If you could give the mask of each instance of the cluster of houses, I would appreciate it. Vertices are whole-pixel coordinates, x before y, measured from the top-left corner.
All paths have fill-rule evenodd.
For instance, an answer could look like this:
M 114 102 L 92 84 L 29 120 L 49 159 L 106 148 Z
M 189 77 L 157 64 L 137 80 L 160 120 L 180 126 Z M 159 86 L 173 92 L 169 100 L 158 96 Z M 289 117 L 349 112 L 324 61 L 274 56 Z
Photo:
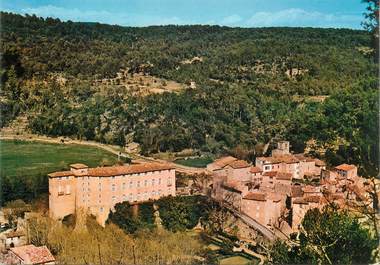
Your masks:
M 289 152 L 290 147 L 289 142 L 283 141 L 278 143 L 277 149 L 273 150 L 270 157 L 257 157 L 254 165 L 230 156 L 221 158 L 208 165 L 207 169 L 212 172 L 213 177 L 212 190 L 212 197 L 217 200 L 233 207 L 270 229 L 280 229 L 287 234 L 298 230 L 302 220 L 307 211 L 312 208 L 322 208 L 326 205 L 333 202 L 342 207 L 349 207 L 349 201 L 364 201 L 368 200 L 369 183 L 365 179 L 357 176 L 357 166 L 344 164 L 338 166 L 331 170 L 326 170 L 326 165 L 323 161 L 300 154 L 293 154 Z
M 56 261 L 54 257 L 46 246 L 36 246 L 32 244 L 28 244 L 27 231 L 26 223 L 25 222 L 28 218 L 28 213 L 25 213 L 24 219 L 19 217 L 17 221 L 17 227 L 12 227 L 10 226 L 6 229 L 2 229 L 0 233 L 0 264 L 5 264 L 9 265 L 13 264 L 44 265 L 54 265 Z M 5 224 L 8 222 L 5 220 L 3 214 L 1 214 L 0 219 L 0 223 Z

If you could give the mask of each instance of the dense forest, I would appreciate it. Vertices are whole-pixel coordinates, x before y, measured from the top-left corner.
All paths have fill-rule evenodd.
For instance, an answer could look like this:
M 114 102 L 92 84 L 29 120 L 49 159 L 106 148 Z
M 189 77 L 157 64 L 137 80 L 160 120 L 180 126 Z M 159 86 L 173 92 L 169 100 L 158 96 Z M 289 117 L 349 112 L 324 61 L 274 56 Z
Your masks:
M 250 159 L 262 154 L 262 145 L 289 138 L 295 152 L 302 152 L 310 139 L 315 141 L 308 148 L 314 155 L 323 157 L 332 165 L 344 162 L 358 164 L 361 175 L 376 176 L 378 171 L 378 125 L 377 64 L 372 61 L 371 36 L 367 31 L 344 29 L 293 28 L 234 28 L 214 26 L 160 26 L 137 28 L 88 23 L 61 22 L 57 19 L 18 15 L 2 12 L 1 73 L 1 127 L 5 126 L 19 115 L 27 115 L 30 129 L 35 133 L 56 136 L 66 136 L 122 145 L 129 141 L 139 142 L 145 155 L 166 151 L 179 151 L 189 148 L 213 154 L 232 153 Z M 114 77 L 121 69 L 128 69 L 129 75 L 140 72 L 185 84 L 187 88 L 178 93 L 151 94 L 143 97 L 134 95 L 124 85 L 114 84 L 105 88 L 94 84 L 94 80 Z M 64 83 L 53 76 L 64 77 Z M 196 88 L 189 86 L 191 82 L 196 82 Z M 194 57 L 202 60 L 191 61 Z

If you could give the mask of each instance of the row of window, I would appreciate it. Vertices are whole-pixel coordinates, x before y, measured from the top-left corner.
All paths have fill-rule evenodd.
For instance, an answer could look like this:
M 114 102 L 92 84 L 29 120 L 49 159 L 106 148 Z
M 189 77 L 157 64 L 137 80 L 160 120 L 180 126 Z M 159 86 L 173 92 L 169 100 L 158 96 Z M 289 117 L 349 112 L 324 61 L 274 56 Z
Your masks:
M 144 182 L 142 184 L 141 181 L 136 181 L 136 187 L 138 188 L 144 186 L 142 187 L 155 186 L 156 184 L 156 180 L 154 179 L 150 180 L 144 180 Z M 127 183 L 123 182 L 125 183 L 122 183 L 121 189 L 124 190 L 127 188 Z M 116 191 L 116 184 L 112 183 L 114 184 L 111 184 L 111 189 L 112 191 Z M 129 188 L 133 188 L 134 187 L 134 183 L 135 182 L 131 181 L 129 183 Z M 102 189 L 102 183 L 98 183 L 98 190 L 101 191 Z M 173 185 L 172 184 L 172 180 L 170 179 L 168 179 L 167 184 L 169 186 Z M 83 186 L 85 186 L 85 182 L 82 183 L 83 191 L 84 191 L 87 189 Z M 161 186 L 161 178 L 159 178 L 157 182 L 159 186 L 160 184 Z M 88 191 L 90 191 L 90 188 L 87 188 Z M 87 184 L 89 185 L 90 183 L 88 182 Z
M 147 200 L 153 198 L 162 194 L 162 191 L 160 190 L 156 191 L 140 193 L 136 194 L 138 195 L 134 195 L 131 193 L 130 192 L 129 196 L 125 195 L 125 194 L 120 197 L 121 201 L 132 201 Z M 85 195 L 83 193 L 82 198 L 82 202 L 85 203 L 86 201 L 86 199 L 89 203 L 89 194 Z M 117 196 L 113 195 L 112 198 L 112 202 L 114 202 L 114 204 L 117 200 Z M 98 203 L 101 204 L 102 203 L 101 194 L 99 194 L 99 196 Z

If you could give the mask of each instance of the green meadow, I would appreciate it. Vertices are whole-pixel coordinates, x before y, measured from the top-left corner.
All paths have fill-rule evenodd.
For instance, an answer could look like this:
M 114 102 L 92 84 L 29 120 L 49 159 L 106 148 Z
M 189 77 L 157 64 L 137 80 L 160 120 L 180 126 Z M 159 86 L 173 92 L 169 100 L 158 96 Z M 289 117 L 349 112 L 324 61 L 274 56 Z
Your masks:
M 27 176 L 45 174 L 59 170 L 68 169 L 68 165 L 74 163 L 84 163 L 91 167 L 108 164 L 113 164 L 117 162 L 117 156 L 110 153 L 99 148 L 81 145 L 61 144 L 53 144 L 47 143 L 11 140 L 2 140 L 0 143 L 0 168 L 3 176 Z

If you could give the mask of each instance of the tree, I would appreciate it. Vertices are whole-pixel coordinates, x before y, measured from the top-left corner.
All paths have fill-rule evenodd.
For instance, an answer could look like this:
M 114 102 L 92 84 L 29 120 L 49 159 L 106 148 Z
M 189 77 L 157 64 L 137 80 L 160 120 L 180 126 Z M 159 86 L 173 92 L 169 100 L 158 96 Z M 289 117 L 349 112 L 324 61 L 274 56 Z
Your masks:
M 367 4 L 366 13 L 364 13 L 364 16 L 366 20 L 362 23 L 363 27 L 372 34 L 373 42 L 373 47 L 375 51 L 374 56 L 375 61 L 378 62 L 379 58 L 379 4 L 380 0 L 362 0 L 362 2 Z
M 321 211 L 317 208 L 309 210 L 304 217 L 298 236 L 292 235 L 290 240 L 290 245 L 285 246 L 283 242 L 276 242 L 271 252 L 271 262 L 275 264 L 285 262 L 293 264 L 363 264 L 371 262 L 373 258 L 372 253 L 377 247 L 377 240 L 370 236 L 370 232 L 359 224 L 358 220 L 351 216 L 349 212 L 345 211 L 338 211 L 334 206 L 327 206 Z

